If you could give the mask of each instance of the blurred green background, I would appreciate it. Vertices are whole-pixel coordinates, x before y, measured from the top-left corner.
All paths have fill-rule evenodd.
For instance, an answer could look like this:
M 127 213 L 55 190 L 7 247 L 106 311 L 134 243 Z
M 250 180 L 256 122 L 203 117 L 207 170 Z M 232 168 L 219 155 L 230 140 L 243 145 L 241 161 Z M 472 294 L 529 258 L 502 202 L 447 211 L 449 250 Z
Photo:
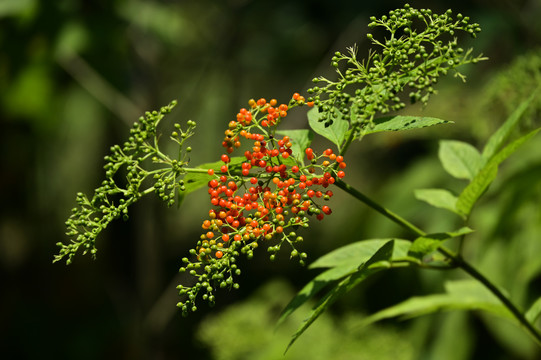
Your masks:
M 189 196 L 179 210 L 168 209 L 156 199 L 144 199 L 132 209 L 129 221 L 112 224 L 98 242 L 98 260 L 79 256 L 71 266 L 52 262 L 58 241 L 66 241 L 63 224 L 73 206 L 76 191 L 90 192 L 101 183 L 103 159 L 111 145 L 125 140 L 130 126 L 144 112 L 180 100 L 169 121 L 197 120 L 198 131 L 192 142 L 192 164 L 215 161 L 220 154 L 224 127 L 252 96 L 288 100 L 294 91 L 306 91 L 315 75 L 333 76 L 329 64 L 333 52 L 358 43 L 361 57 L 367 53 L 366 32 L 369 15 L 380 16 L 404 3 L 400 1 L 305 1 L 205 0 L 191 1 L 93 0 L 0 0 L 0 270 L 0 355 L 9 359 L 280 359 L 290 337 L 303 318 L 302 312 L 274 333 L 274 324 L 281 309 L 314 273 L 288 261 L 286 253 L 273 264 L 263 252 L 242 264 L 241 290 L 219 293 L 215 309 L 205 306 L 185 320 L 176 309 L 179 261 L 199 237 L 199 223 L 208 211 L 204 191 Z M 451 78 L 441 82 L 439 92 L 427 109 L 413 108 L 405 110 L 455 121 L 454 125 L 402 134 L 376 135 L 351 148 L 346 179 L 428 231 L 452 230 L 460 220 L 413 199 L 414 188 L 445 186 L 457 190 L 466 184 L 448 179 L 437 161 L 438 138 L 461 139 L 479 147 L 515 107 L 541 83 L 541 0 L 477 0 L 473 1 L 410 1 L 411 6 L 462 12 L 484 29 L 476 41 L 467 38 L 463 41 L 491 59 L 473 68 L 464 68 L 468 83 Z M 363 315 L 412 296 L 441 290 L 442 274 L 407 271 L 375 277 L 343 299 L 308 331 L 287 355 L 286 359 L 537 359 L 541 354 L 517 327 L 480 314 L 449 313 L 403 322 L 387 322 L 364 329 L 358 325 Z M 541 145 L 539 136 L 504 165 L 500 177 L 477 210 L 471 226 L 479 230 L 466 245 L 466 255 L 524 307 L 541 295 L 541 181 Z M 395 225 L 336 191 L 332 217 L 305 232 L 305 250 L 312 260 L 341 245 L 366 238 L 405 235 Z M 541 103 L 537 99 L 523 123 L 524 129 L 539 125 Z M 301 110 L 288 117 L 288 128 L 306 127 Z

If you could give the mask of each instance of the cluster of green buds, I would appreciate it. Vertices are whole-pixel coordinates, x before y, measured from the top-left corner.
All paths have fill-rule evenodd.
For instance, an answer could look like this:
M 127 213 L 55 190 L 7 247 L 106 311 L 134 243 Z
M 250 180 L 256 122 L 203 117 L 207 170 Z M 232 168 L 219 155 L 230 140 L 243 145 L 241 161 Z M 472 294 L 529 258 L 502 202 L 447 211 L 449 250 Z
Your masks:
M 459 14 L 453 19 L 451 9 L 440 15 L 434 14 L 428 9 L 417 10 L 406 4 L 403 8 L 392 11 L 379 19 L 371 17 L 369 27 L 376 29 L 383 29 L 385 33 L 384 39 L 380 40 L 372 34 L 366 35 L 375 48 L 371 49 L 366 60 L 358 61 L 356 46 L 349 48 L 347 53 L 336 52 L 332 59 L 332 66 L 336 68 L 338 79 L 334 81 L 322 77 L 314 78 L 312 82 L 319 84 L 307 91 L 312 96 L 306 100 L 314 102 L 328 126 L 338 117 L 349 121 L 355 128 L 356 136 L 361 137 L 363 128 L 373 125 L 373 120 L 378 113 L 383 114 L 401 109 L 405 106 L 403 93 L 406 88 L 410 89 L 408 96 L 412 103 L 420 101 L 425 105 L 431 94 L 435 93 L 434 85 L 442 75 L 446 75 L 452 69 L 456 75 L 463 78 L 456 68 L 465 64 L 478 62 L 482 56 L 473 57 L 470 50 L 466 51 L 458 45 L 456 36 L 460 31 L 474 36 L 481 30 L 478 24 L 470 23 L 470 19 Z
M 179 124 L 175 124 L 176 130 L 170 138 L 178 144 L 178 157 L 173 159 L 161 151 L 158 142 L 159 135 L 157 131 L 158 124 L 176 105 L 175 101 L 157 111 L 148 112 L 135 123 L 130 131 L 130 137 L 122 146 L 116 145 L 112 146 L 109 155 L 105 156 L 105 179 L 95 191 L 91 200 L 84 193 L 78 193 L 76 199 L 77 207 L 72 209 L 72 213 L 66 222 L 67 234 L 70 238 L 70 242 L 66 244 L 60 242 L 56 244 L 61 248 L 53 261 L 57 262 L 67 257 L 66 263 L 70 264 L 73 258 L 79 249 L 83 249 L 83 255 L 89 253 L 95 258 L 97 251 L 95 242 L 99 234 L 114 220 L 119 218 L 128 219 L 128 208 L 143 196 L 148 194 L 155 193 L 170 206 L 174 203 L 179 191 L 184 189 L 182 178 L 186 172 L 184 168 L 187 164 L 187 153 L 192 149 L 184 146 L 184 142 L 193 135 L 193 131 L 196 125 L 194 121 L 187 121 L 187 130 L 182 130 Z

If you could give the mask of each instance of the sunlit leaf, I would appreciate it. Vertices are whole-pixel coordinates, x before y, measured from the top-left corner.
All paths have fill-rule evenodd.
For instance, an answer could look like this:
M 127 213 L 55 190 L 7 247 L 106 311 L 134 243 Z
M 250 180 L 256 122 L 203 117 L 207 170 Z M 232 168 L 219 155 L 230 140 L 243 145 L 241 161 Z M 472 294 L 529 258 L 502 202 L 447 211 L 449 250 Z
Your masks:
M 415 239 L 408 251 L 408 255 L 421 259 L 425 256 L 437 250 L 440 246 L 443 241 L 456 237 L 457 237 L 473 232 L 473 230 L 467 227 L 464 227 L 455 232 L 450 232 L 430 234 Z
M 472 180 L 481 167 L 483 162 L 480 154 L 476 148 L 469 144 L 461 141 L 449 140 L 442 140 L 440 143 L 438 155 L 443 166 L 446 171 L 455 178 Z
M 367 128 L 364 134 L 368 134 L 386 131 L 396 131 L 418 129 L 436 125 L 453 123 L 452 121 L 444 120 L 438 118 L 430 117 L 407 116 L 401 115 L 391 116 L 378 118 L 373 121 L 375 125 L 371 128 Z
M 357 271 L 343 280 L 336 286 L 331 289 L 316 305 L 312 311 L 309 317 L 301 327 L 297 331 L 294 335 L 287 348 L 289 349 L 299 337 L 322 313 L 340 297 L 349 291 L 371 275 L 384 269 L 383 267 L 371 267 L 371 265 L 384 261 L 389 261 L 393 255 L 394 240 L 390 240 L 378 249 L 369 260 L 364 263 Z
M 383 245 L 391 240 L 395 240 L 392 257 L 395 258 L 406 256 L 408 249 L 411 245 L 411 241 L 400 239 L 368 239 L 349 244 L 334 250 L 321 257 L 312 263 L 309 267 L 312 268 L 320 268 L 341 266 L 345 263 L 352 261 L 356 262 L 359 265 L 370 259 Z
M 435 207 L 449 210 L 460 215 L 456 209 L 456 203 L 458 198 L 448 190 L 444 189 L 418 189 L 413 192 L 415 196 L 418 200 L 422 200 Z
M 324 288 L 345 277 L 352 274 L 356 270 L 358 269 L 359 265 L 352 262 L 348 262 L 341 266 L 334 267 L 327 270 L 317 276 L 305 285 L 289 303 L 283 310 L 277 323 L 276 327 L 282 324 L 286 319 L 289 316 L 296 310 Z
M 277 325 L 281 324 L 290 314 L 321 290 L 327 286 L 353 273 L 366 262 L 371 259 L 378 250 L 392 239 L 371 239 L 361 241 L 344 246 L 329 253 L 320 258 L 310 265 L 310 268 L 330 268 L 317 276 L 306 285 L 290 302 L 283 311 Z M 406 257 L 408 249 L 411 244 L 410 240 L 394 239 L 394 245 L 391 259 L 396 258 L 402 258 Z
M 446 282 L 445 287 L 446 293 L 417 297 L 413 297 L 403 302 L 380 311 L 366 318 L 364 324 L 368 324 L 388 318 L 399 317 L 410 318 L 440 311 L 459 310 L 481 310 L 515 321 L 513 316 L 507 308 L 488 290 L 481 284 L 474 280 L 461 280 Z
M 485 161 L 487 161 L 500 149 L 510 136 L 518 123 L 518 122 L 538 92 L 534 92 L 528 99 L 521 103 L 505 122 L 490 138 L 485 146 L 483 150 L 482 156 Z
M 499 164 L 505 160 L 523 145 L 528 140 L 536 134 L 541 128 L 538 128 L 512 142 L 492 157 L 477 174 L 467 187 L 461 193 L 458 198 L 456 207 L 459 212 L 465 216 L 469 215 L 474 205 L 482 194 L 486 191 L 488 187 L 494 180 L 497 174 Z
M 313 131 L 322 136 L 326 138 L 335 144 L 340 150 L 341 145 L 344 141 L 349 126 L 348 122 L 342 119 L 342 114 L 336 112 L 337 116 L 332 119 L 332 123 L 328 124 L 316 106 L 307 113 L 308 119 L 309 124 Z

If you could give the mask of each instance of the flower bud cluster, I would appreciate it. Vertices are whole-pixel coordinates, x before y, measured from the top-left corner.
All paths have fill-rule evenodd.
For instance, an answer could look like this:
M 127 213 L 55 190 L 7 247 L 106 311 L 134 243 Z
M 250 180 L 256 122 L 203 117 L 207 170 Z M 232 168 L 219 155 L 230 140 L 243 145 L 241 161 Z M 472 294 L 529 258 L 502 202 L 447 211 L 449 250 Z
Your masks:
M 356 46 L 349 48 L 347 55 L 337 51 L 332 58 L 332 66 L 336 68 L 339 78 L 335 82 L 322 77 L 312 79 L 317 85 L 307 91 L 312 95 L 308 100 L 313 102 L 324 115 L 323 120 L 330 125 L 340 115 L 342 119 L 349 120 L 357 132 L 357 136 L 362 136 L 362 129 L 372 125 L 376 115 L 399 110 L 405 107 L 403 92 L 406 88 L 410 89 L 408 97 L 411 103 L 420 102 L 426 104 L 430 96 L 436 92 L 434 87 L 440 77 L 453 70 L 456 76 L 465 77 L 455 69 L 462 65 L 483 60 L 481 56 L 473 57 L 470 50 L 466 51 L 458 45 L 457 32 L 463 32 L 475 36 L 481 30 L 478 24 L 470 23 L 470 19 L 459 14 L 453 19 L 451 10 L 439 15 L 427 9 L 416 10 L 407 4 L 402 8 L 392 11 L 378 19 L 372 16 L 368 27 L 383 29 L 386 33 L 384 40 L 378 40 L 379 36 L 366 35 L 376 49 L 371 49 L 368 58 L 364 61 L 358 61 Z
M 238 258 L 242 253 L 249 259 L 253 257 L 254 250 L 265 243 L 271 260 L 275 259 L 276 253 L 286 244 L 290 249 L 290 257 L 304 264 L 307 254 L 299 251 L 297 247 L 304 240 L 297 231 L 309 226 L 309 218 L 314 215 L 319 221 L 333 212 L 326 203 L 334 194 L 328 189 L 337 179 L 345 176 L 346 164 L 342 156 L 335 154 L 332 149 L 327 149 L 318 155 L 312 148 L 305 148 L 301 158 L 293 152 L 294 139 L 286 135 L 276 133 L 276 127 L 284 119 L 291 108 L 305 104 L 312 106 L 296 92 L 289 103 L 278 105 L 276 100 L 267 101 L 263 99 L 249 101 L 249 109 L 241 109 L 234 120 L 230 122 L 222 144 L 226 151 L 221 157 L 222 164 L 219 169 L 209 169 L 208 174 L 213 177 L 208 183 L 208 192 L 211 208 L 207 218 L 202 224 L 203 232 L 195 248 L 191 250 L 192 259 L 184 258 L 180 272 L 187 272 L 197 279 L 194 286 L 178 286 L 180 295 L 186 296 L 186 300 L 178 303 L 184 314 L 196 310 L 195 300 L 201 294 L 202 299 L 214 304 L 216 288 L 239 288 L 234 277 L 241 273 L 237 265 Z M 231 159 L 230 154 L 247 142 L 248 146 L 241 157 Z
M 122 146 L 118 145 L 111 146 L 109 155 L 105 156 L 105 179 L 95 191 L 93 197 L 89 199 L 84 193 L 78 193 L 76 199 L 77 207 L 72 209 L 72 213 L 66 222 L 67 234 L 72 240 L 67 244 L 57 243 L 60 248 L 59 254 L 55 256 L 55 262 L 67 257 L 66 263 L 70 264 L 73 258 L 80 248 L 83 249 L 83 255 L 89 252 L 95 258 L 97 251 L 95 244 L 97 236 L 114 220 L 121 217 L 125 220 L 128 218 L 128 208 L 146 194 L 155 193 L 170 206 L 174 203 L 178 191 L 182 191 L 184 187 L 182 180 L 184 173 L 184 167 L 187 163 L 186 154 L 190 151 L 189 147 L 184 147 L 184 142 L 191 136 L 196 125 L 194 121 L 187 121 L 187 130 L 182 130 L 179 124 L 175 125 L 176 130 L 171 137 L 179 146 L 178 159 L 172 159 L 159 149 L 157 127 L 161 120 L 172 110 L 177 102 L 173 102 L 157 111 L 148 112 L 135 123 L 130 131 L 130 136 Z M 143 190 L 144 184 L 153 180 L 155 184 Z M 154 163 L 153 170 L 148 169 L 148 162 Z

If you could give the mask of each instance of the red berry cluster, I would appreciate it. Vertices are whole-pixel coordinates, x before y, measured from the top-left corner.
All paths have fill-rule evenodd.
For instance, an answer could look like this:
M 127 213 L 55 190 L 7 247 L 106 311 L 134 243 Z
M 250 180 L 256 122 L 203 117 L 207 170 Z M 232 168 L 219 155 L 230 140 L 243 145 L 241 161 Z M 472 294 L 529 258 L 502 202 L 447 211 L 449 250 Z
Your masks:
M 196 248 L 191 251 L 197 260 L 182 259 L 186 264 L 180 271 L 188 271 L 199 279 L 193 287 L 179 286 L 180 294 L 188 296 L 188 300 L 177 305 L 186 313 L 195 310 L 194 299 L 203 288 L 205 293 L 202 297 L 210 302 L 214 302 L 214 284 L 223 287 L 239 287 L 232 277 L 241 273 L 235 263 L 240 251 L 251 259 L 254 250 L 263 242 L 268 242 L 271 261 L 285 242 L 292 248 L 291 257 L 298 257 L 301 264 L 308 255 L 299 252 L 294 246 L 304 239 L 295 232 L 299 227 L 308 227 L 309 216 L 314 215 L 319 221 L 333 212 L 329 206 L 320 204 L 320 200 L 329 200 L 334 193 L 326 188 L 344 175 L 345 163 L 343 157 L 328 149 L 319 155 L 311 148 L 306 148 L 302 158 L 293 152 L 294 139 L 276 133 L 276 126 L 284 119 L 291 108 L 305 104 L 305 98 L 295 92 L 289 104 L 278 104 L 274 98 L 268 102 L 264 99 L 249 100 L 250 109 L 241 108 L 235 120 L 230 122 L 222 144 L 226 151 L 221 157 L 220 169 L 209 169 L 207 174 L 213 177 L 208 183 L 208 192 L 212 206 L 208 219 L 202 223 L 203 232 Z M 230 154 L 240 147 L 246 139 L 250 145 L 241 157 L 230 158 Z M 308 164 L 304 165 L 304 159 L 308 159 Z

